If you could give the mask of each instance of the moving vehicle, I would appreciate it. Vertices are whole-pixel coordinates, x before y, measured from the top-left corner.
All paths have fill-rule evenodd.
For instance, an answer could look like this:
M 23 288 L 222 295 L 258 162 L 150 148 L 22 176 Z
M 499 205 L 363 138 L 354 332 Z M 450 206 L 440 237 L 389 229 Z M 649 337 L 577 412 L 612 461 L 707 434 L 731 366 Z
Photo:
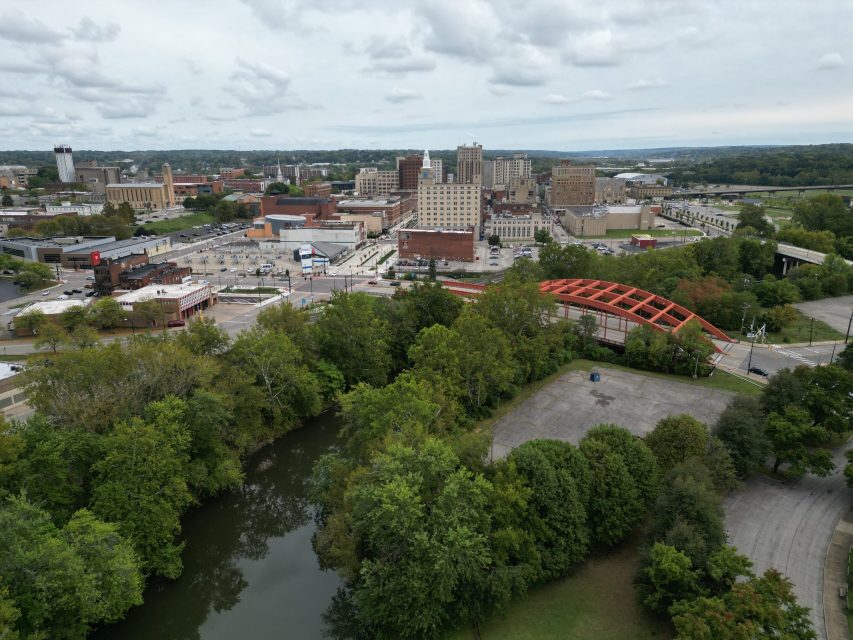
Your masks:
M 45 296 L 49 295 L 50 292 L 48 291 L 44 291 L 40 294 L 43 296 Z
M 167 321 L 167 327 L 182 327 L 186 324 L 184 320 L 176 319 L 171 320 Z
M 765 377 L 769 376 L 768 372 L 762 368 L 758 367 L 750 367 L 748 371 L 750 373 L 751 373 Z
M 392 281 L 389 285 L 393 287 L 397 287 L 401 286 L 402 283 L 399 281 Z
M 370 285 L 376 285 L 378 284 L 376 280 L 369 280 L 368 283 Z

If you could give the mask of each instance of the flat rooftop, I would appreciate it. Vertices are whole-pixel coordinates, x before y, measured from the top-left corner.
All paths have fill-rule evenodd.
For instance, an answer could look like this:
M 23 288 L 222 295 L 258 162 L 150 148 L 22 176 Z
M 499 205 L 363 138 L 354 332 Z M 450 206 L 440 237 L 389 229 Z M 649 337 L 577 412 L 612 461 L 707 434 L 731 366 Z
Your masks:
M 0 239 L 0 241 L 17 244 L 28 245 L 36 247 L 63 248 L 72 248 L 76 245 L 81 244 L 86 244 L 88 248 L 94 243 L 100 241 L 99 246 L 108 243 L 115 242 L 115 238 L 111 236 L 104 237 L 100 236 L 81 236 L 77 237 L 32 238 L 31 237 L 9 238 Z
M 120 240 L 115 240 L 97 245 L 94 249 L 101 252 L 106 252 L 118 249 L 140 245 L 163 240 L 161 237 L 150 237 L 142 236 Z
M 82 299 L 52 300 L 34 302 L 17 313 L 15 317 L 25 316 L 35 312 L 40 312 L 46 315 L 57 315 L 71 308 L 79 306 L 87 306 L 91 301 L 91 299 Z
M 164 187 L 164 183 L 148 182 L 139 182 L 135 183 L 112 183 L 105 186 L 108 188 L 160 188 Z
M 400 202 L 399 198 L 378 198 L 376 199 L 353 199 L 341 200 L 337 202 L 338 207 L 383 207 L 392 206 Z
M 120 304 L 131 304 L 151 299 L 178 299 L 184 296 L 201 290 L 208 289 L 212 286 L 208 283 L 191 282 L 186 284 L 168 284 L 150 285 L 136 290 L 124 292 L 116 292 L 115 297 Z

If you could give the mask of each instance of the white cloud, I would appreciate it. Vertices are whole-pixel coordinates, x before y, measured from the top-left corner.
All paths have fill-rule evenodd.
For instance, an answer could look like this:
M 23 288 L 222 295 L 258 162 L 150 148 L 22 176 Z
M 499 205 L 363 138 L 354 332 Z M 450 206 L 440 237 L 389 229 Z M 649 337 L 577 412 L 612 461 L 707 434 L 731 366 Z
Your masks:
M 817 68 L 824 70 L 838 69 L 846 66 L 847 64 L 845 60 L 840 53 L 836 52 L 826 53 L 819 58 L 817 62 Z
M 569 98 L 561 94 L 548 94 L 542 101 L 547 104 L 558 105 L 570 103 L 578 101 L 575 99 Z
M 25 14 L 19 9 L 12 9 L 0 13 L 0 39 L 11 40 L 25 44 L 42 43 L 55 43 L 63 40 L 63 35 L 47 26 L 46 24 L 35 18 L 31 18 L 29 14 Z
M 602 90 L 598 89 L 593 89 L 585 92 L 581 95 L 581 99 L 596 100 L 607 100 L 612 98 L 612 95 Z
M 668 86 L 668 82 L 660 78 L 652 79 L 639 78 L 628 83 L 626 87 L 629 90 L 643 90 Z
M 395 86 L 385 95 L 385 100 L 392 103 L 399 103 L 407 101 L 422 99 L 422 94 L 416 90 Z
M 236 63 L 238 68 L 230 77 L 233 97 L 243 104 L 247 115 L 255 116 L 276 114 L 298 106 L 299 101 L 289 94 L 291 79 L 290 75 L 283 70 L 263 62 L 245 60 L 237 57 Z
M 370 60 L 370 65 L 367 70 L 376 69 L 394 74 L 399 74 L 411 72 L 424 72 L 433 70 L 436 66 L 435 59 L 424 54 L 414 52 L 408 42 L 402 38 L 389 39 L 379 36 L 373 36 L 368 43 L 364 50 Z
M 249 136 L 259 138 L 264 138 L 268 137 L 272 135 L 270 131 L 266 129 L 260 128 L 254 128 L 249 130 Z

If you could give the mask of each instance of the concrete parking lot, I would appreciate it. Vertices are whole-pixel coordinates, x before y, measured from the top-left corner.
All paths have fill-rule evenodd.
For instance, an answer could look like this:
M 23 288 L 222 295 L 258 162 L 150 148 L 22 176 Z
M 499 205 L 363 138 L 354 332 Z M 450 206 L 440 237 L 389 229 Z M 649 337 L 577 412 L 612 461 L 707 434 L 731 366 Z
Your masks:
M 806 315 L 820 320 L 842 333 L 846 335 L 853 312 L 853 295 L 849 295 L 833 298 L 829 298 L 813 301 L 797 303 L 795 306 Z
M 824 616 L 824 566 L 827 550 L 836 525 L 849 508 L 853 492 L 844 483 L 843 471 L 846 460 L 844 452 L 848 447 L 844 445 L 834 453 L 835 471 L 827 478 L 806 477 L 796 482 L 787 482 L 760 475 L 750 480 L 743 489 L 733 493 L 724 501 L 729 542 L 754 562 L 753 571 L 760 574 L 770 567 L 775 567 L 792 581 L 799 603 L 810 608 L 810 616 L 819 638 L 827 638 Z M 837 593 L 826 593 L 825 598 L 839 598 Z
M 727 392 L 690 385 L 602 367 L 597 370 L 601 373 L 601 382 L 590 382 L 588 372 L 580 371 L 569 372 L 543 389 L 496 422 L 493 428 L 493 454 L 495 458 L 503 457 L 513 448 L 529 440 L 541 438 L 557 439 L 577 443 L 591 427 L 604 423 L 612 423 L 625 427 L 638 436 L 650 432 L 659 420 L 670 415 L 688 413 L 707 424 L 712 425 L 734 394 Z

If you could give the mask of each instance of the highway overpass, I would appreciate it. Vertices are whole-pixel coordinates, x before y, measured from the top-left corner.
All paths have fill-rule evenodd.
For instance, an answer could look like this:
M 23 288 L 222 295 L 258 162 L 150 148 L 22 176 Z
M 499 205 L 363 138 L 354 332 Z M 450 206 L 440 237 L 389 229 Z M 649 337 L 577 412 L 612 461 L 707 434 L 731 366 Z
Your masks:
M 833 191 L 838 190 L 853 190 L 853 184 L 838 184 L 834 185 L 781 187 L 783 186 L 766 186 L 732 185 L 715 186 L 704 189 L 691 189 L 673 192 L 670 196 L 666 196 L 665 199 L 676 199 L 706 196 L 718 196 L 729 195 L 744 196 L 751 193 L 764 193 L 773 194 L 784 191 L 796 191 L 800 193 L 823 190 Z

